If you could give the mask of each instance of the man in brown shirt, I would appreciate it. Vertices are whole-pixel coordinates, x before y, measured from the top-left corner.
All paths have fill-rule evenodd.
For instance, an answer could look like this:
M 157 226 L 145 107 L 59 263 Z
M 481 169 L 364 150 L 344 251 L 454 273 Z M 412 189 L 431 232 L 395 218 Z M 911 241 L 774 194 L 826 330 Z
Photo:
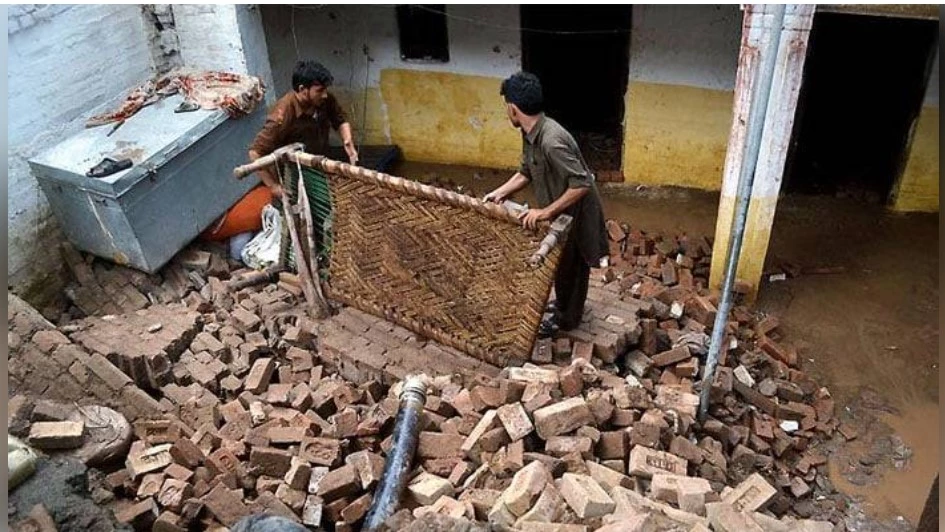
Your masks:
M 509 119 L 513 126 L 521 129 L 523 137 L 523 154 L 519 171 L 504 184 L 485 196 L 487 201 L 501 202 L 530 183 L 535 194 L 539 208 L 527 210 L 520 218 L 526 227 L 533 228 L 541 221 L 551 221 L 561 214 L 571 215 L 573 220 L 568 239 L 563 249 L 555 279 L 556 300 L 553 306 L 552 318 L 543 321 L 538 334 L 545 336 L 553 335 L 557 329 L 568 330 L 579 326 L 583 315 L 591 267 L 596 267 L 609 252 L 602 207 L 594 176 L 588 167 L 573 136 L 554 120 L 544 115 L 541 85 L 537 77 L 529 73 L 520 72 L 503 81 L 500 93 L 505 99 Z
M 278 148 L 296 142 L 303 142 L 306 152 L 322 155 L 327 152 L 330 128 L 338 131 L 351 164 L 358 164 L 358 154 L 352 139 L 352 129 L 344 111 L 334 96 L 327 90 L 334 80 L 331 74 L 322 64 L 312 61 L 299 61 L 296 66 L 292 78 L 293 90 L 279 99 L 267 117 L 264 127 L 256 136 L 249 150 L 250 161 L 271 153 Z M 271 189 L 275 198 L 281 198 L 283 192 L 272 167 L 258 171 L 263 183 Z

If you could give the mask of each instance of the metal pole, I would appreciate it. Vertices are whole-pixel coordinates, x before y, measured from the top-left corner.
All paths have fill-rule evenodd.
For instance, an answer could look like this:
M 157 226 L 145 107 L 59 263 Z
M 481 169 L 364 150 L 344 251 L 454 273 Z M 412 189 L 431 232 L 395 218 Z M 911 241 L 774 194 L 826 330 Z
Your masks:
M 715 319 L 707 361 L 703 377 L 698 416 L 700 422 L 704 420 L 708 410 L 710 393 L 732 303 L 732 292 L 743 239 L 765 119 L 774 73 L 785 12 L 785 5 L 772 5 L 772 12 L 761 17 L 764 38 L 760 52 L 760 63 L 754 74 L 754 79 L 751 85 L 752 94 L 748 120 L 745 153 L 740 170 L 736 209 L 733 220 L 719 307 Z M 750 24 L 746 24 L 744 31 L 751 31 Z M 746 18 L 751 17 L 753 12 L 746 12 Z M 758 9 L 757 5 L 748 9 Z

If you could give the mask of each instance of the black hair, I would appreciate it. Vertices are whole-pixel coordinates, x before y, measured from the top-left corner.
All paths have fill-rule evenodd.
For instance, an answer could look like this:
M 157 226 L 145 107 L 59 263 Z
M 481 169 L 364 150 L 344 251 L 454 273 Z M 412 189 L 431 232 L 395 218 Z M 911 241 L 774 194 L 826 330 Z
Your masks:
M 540 81 L 536 75 L 526 72 L 518 72 L 503 81 L 500 90 L 500 95 L 504 97 L 507 102 L 516 105 L 525 115 L 536 115 L 540 113 L 544 110 L 542 89 Z
M 292 77 L 292 86 L 293 90 L 297 90 L 300 85 L 307 89 L 316 83 L 327 87 L 333 83 L 333 77 L 328 69 L 320 63 L 309 60 L 297 62 Z

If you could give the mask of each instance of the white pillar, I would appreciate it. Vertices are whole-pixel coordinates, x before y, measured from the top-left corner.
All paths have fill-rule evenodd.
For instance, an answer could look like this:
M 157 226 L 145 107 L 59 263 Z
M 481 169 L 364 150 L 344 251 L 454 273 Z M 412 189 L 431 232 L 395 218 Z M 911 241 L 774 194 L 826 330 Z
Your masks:
M 748 298 L 752 301 L 756 295 L 761 278 L 793 127 L 815 5 L 787 5 L 770 96 L 766 113 L 759 155 L 736 278 L 753 286 Z M 733 119 L 726 157 L 710 275 L 710 287 L 714 290 L 721 289 L 737 197 L 739 173 L 745 152 L 747 125 L 750 108 L 751 81 L 760 63 L 761 37 L 760 29 L 770 8 L 766 5 L 753 4 L 746 8 L 736 85 Z

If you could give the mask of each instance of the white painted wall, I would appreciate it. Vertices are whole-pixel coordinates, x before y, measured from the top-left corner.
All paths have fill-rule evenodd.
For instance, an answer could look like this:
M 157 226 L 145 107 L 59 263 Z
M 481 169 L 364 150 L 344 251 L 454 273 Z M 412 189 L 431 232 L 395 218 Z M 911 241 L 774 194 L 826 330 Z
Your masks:
M 522 68 L 519 5 L 450 5 L 446 6 L 450 57 L 448 64 L 404 61 L 400 56 L 395 7 L 390 5 L 303 6 L 265 5 L 262 9 L 275 86 L 280 95 L 288 91 L 293 67 L 298 58 L 320 61 L 332 72 L 337 86 L 344 88 L 376 87 L 379 83 L 381 70 L 391 68 L 433 71 L 504 78 Z
M 139 5 L 26 5 L 8 6 L 8 239 L 8 284 L 18 291 L 40 282 L 48 282 L 50 294 L 60 286 L 56 278 L 62 267 L 58 247 L 60 234 L 45 198 L 29 170 L 27 159 L 66 136 L 82 129 L 86 118 L 117 102 L 132 87 L 148 78 L 151 60 Z
M 630 80 L 724 90 L 734 90 L 741 34 L 742 12 L 737 5 L 633 5 L 630 57 Z
M 257 5 L 213 4 L 179 4 L 173 6 L 175 23 L 183 62 L 186 67 L 204 70 L 217 70 L 253 75 L 261 78 L 267 87 L 272 87 L 272 79 L 262 22 Z M 267 91 L 267 101 L 274 101 L 273 90 Z

